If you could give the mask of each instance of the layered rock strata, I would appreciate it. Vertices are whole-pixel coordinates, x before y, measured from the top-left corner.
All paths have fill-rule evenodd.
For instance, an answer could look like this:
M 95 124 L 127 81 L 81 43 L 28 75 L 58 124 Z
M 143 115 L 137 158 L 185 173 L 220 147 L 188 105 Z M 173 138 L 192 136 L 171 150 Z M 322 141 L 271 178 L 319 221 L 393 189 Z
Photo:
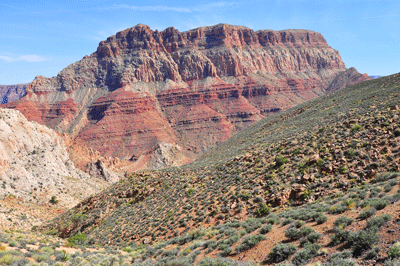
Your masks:
M 281 31 L 265 30 L 255 31 L 245 27 L 222 24 L 181 32 L 171 27 L 163 31 L 151 30 L 148 26 L 140 25 L 122 31 L 100 43 L 96 52 L 65 68 L 56 77 L 46 78 L 39 76 L 29 85 L 27 95 L 23 99 L 6 105 L 24 112 L 28 119 L 44 124 L 60 132 L 70 134 L 76 141 L 85 143 L 104 156 L 112 156 L 133 161 L 137 168 L 160 167 L 188 162 L 198 157 L 209 149 L 231 137 L 234 133 L 270 114 L 286 109 L 305 101 L 358 82 L 370 79 L 366 74 L 362 75 L 353 68 L 347 69 L 337 51 L 331 48 L 320 33 L 304 30 L 287 30 Z

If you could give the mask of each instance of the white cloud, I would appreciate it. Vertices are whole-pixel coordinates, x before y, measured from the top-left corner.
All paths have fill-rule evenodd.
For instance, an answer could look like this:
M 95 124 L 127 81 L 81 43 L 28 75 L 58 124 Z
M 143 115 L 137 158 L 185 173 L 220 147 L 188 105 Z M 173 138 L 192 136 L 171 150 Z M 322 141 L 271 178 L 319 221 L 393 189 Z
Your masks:
M 15 60 L 11 57 L 7 56 L 0 56 L 0 59 L 4 60 L 8 62 L 11 62 Z
M 21 55 L 23 56 L 15 57 L 15 58 L 8 56 L 0 56 L 0 59 L 5 61 L 8 62 L 22 61 L 31 62 L 39 62 L 48 60 L 50 60 L 38 55 Z
M 39 62 L 49 60 L 41 56 L 35 55 L 23 55 L 21 56 L 16 60 L 19 61 L 35 62 Z

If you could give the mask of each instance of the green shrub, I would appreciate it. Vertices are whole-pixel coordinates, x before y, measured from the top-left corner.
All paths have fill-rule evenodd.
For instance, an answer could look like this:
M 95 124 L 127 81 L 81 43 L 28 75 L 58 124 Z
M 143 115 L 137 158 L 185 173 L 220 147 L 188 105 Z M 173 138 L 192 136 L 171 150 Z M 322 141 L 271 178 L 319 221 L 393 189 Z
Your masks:
M 260 203 L 259 207 L 256 211 L 256 214 L 259 216 L 264 216 L 269 214 L 270 212 L 270 208 L 265 204 L 267 203 Z
M 284 226 L 293 222 L 294 220 L 294 219 L 290 217 L 285 219 L 282 221 L 282 226 Z
M 305 226 L 301 228 L 300 227 L 300 231 L 301 235 L 306 236 L 307 236 L 311 233 L 315 232 L 315 230 L 311 227 Z
M 347 216 L 342 216 L 338 218 L 337 218 L 334 223 L 335 226 L 339 226 L 341 224 L 345 227 L 353 223 L 354 221 L 354 219 L 346 217 Z
M 328 217 L 326 215 L 322 215 L 316 218 L 316 220 L 317 224 L 322 224 L 327 221 Z
M 266 239 L 267 238 L 263 235 L 260 234 L 256 235 L 245 236 L 241 244 L 237 246 L 235 250 L 237 252 L 235 253 L 240 253 L 242 251 L 247 250 L 253 247 L 259 243 L 261 241 Z
M 387 214 L 383 214 L 385 215 L 377 216 L 373 217 L 368 220 L 367 221 L 367 228 L 374 228 L 374 227 L 378 229 L 389 221 L 390 221 L 391 217 L 391 215 Z
M 297 221 L 296 221 L 294 225 L 295 225 L 296 228 L 298 228 L 302 227 L 305 223 L 304 221 L 299 220 Z
M 14 247 L 18 246 L 18 242 L 14 240 L 12 240 L 8 242 L 8 244 L 10 247 Z
M 292 259 L 292 263 L 295 265 L 303 265 L 313 257 L 317 255 L 319 250 L 321 247 L 320 245 L 316 244 L 308 244 L 304 249 L 299 251 L 294 255 Z
M 364 220 L 372 216 L 376 213 L 376 209 L 372 207 L 368 207 L 362 211 L 359 215 L 358 217 L 363 220 Z
M 297 249 L 295 245 L 289 243 L 289 244 L 282 243 L 278 243 L 278 244 L 274 246 L 270 254 L 268 255 L 272 262 L 280 262 L 285 260 L 291 255 L 295 253 Z
M 290 227 L 285 230 L 285 237 L 292 239 L 294 239 L 299 238 L 302 234 L 297 228 L 293 227 Z
M 277 156 L 275 159 L 275 163 L 276 167 L 279 167 L 288 162 L 288 160 L 281 155 Z
M 198 266 L 256 266 L 256 264 L 251 262 L 240 262 L 236 261 L 226 258 L 215 258 L 205 257 L 198 262 Z M 173 264 L 176 265 L 183 265 L 181 264 Z
M 67 261 L 70 259 L 70 255 L 64 250 L 60 251 L 55 252 L 56 261 L 66 262 Z
M 325 266 L 357 266 L 357 263 L 351 259 L 352 255 L 350 251 L 346 250 L 342 252 L 338 252 L 331 255 L 326 264 L 323 265 Z
M 272 230 L 272 226 L 273 225 L 269 224 L 267 225 L 266 225 L 262 227 L 261 226 L 260 232 L 261 234 L 265 234 L 271 231 Z
M 305 265 L 306 262 L 310 260 L 312 256 L 311 255 L 307 249 L 303 249 L 294 254 L 294 255 L 291 261 L 294 265 L 298 266 L 299 265 Z
M 229 254 L 234 250 L 230 247 L 227 247 L 223 249 L 219 254 L 219 256 L 224 257 L 229 256 Z
M 69 238 L 68 241 L 69 243 L 77 245 L 81 245 L 85 244 L 86 240 L 86 234 L 82 233 L 79 233 Z
M 55 204 L 56 204 L 60 201 L 58 201 L 56 196 L 53 195 L 51 198 L 50 203 Z
M 384 191 L 386 192 L 390 192 L 392 189 L 392 185 L 388 183 L 388 185 L 387 183 L 384 187 Z
M 371 249 L 371 250 L 367 252 L 364 258 L 368 260 L 370 260 L 376 257 L 380 251 L 380 247 L 378 246 L 379 247 L 375 247 Z
M 389 258 L 399 258 L 400 256 L 400 242 L 398 242 L 396 243 L 390 247 L 389 248 L 387 252 Z
M 379 235 L 377 235 L 377 231 L 376 227 L 372 228 L 368 228 L 355 232 L 350 233 L 348 237 L 348 241 L 351 246 L 352 249 L 354 254 L 358 255 L 365 251 L 370 249 L 372 245 L 379 241 Z
M 387 172 L 376 175 L 375 177 L 372 181 L 373 183 L 377 183 L 389 180 L 395 178 L 397 178 L 400 174 L 395 172 Z
M 334 232 L 335 230 L 335 235 L 334 233 L 331 237 L 331 244 L 333 245 L 337 245 L 346 241 L 347 241 L 348 238 L 351 232 L 346 230 L 344 230 L 342 226 L 338 226 L 340 227 L 335 227 Z
M 316 232 L 311 232 L 307 237 L 308 241 L 311 243 L 315 243 L 323 236 L 320 233 Z
M 400 259 L 389 259 L 387 260 L 386 260 L 384 265 L 387 266 L 399 266 L 400 264 Z

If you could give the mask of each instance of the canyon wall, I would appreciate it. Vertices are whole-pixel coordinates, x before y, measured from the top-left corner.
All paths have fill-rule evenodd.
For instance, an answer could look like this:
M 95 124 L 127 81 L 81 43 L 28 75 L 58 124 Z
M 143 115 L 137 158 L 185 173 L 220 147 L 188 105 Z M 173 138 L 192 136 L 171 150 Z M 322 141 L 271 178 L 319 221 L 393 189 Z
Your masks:
M 151 30 L 148 26 L 140 24 L 101 41 L 95 53 L 63 69 L 56 77 L 48 78 L 38 76 L 28 87 L 26 96 L 5 106 L 20 110 L 27 118 L 46 125 L 61 133 L 67 133 L 78 142 L 84 143 L 104 156 L 110 156 L 131 160 L 137 168 L 157 168 L 190 162 L 211 148 L 231 137 L 234 133 L 271 114 L 352 84 L 370 79 L 366 74 L 362 75 L 353 68 L 346 68 L 338 51 L 331 48 L 321 34 L 306 30 L 285 30 L 281 31 L 265 30 L 255 31 L 246 27 L 223 24 L 181 32 L 171 27 L 163 31 Z

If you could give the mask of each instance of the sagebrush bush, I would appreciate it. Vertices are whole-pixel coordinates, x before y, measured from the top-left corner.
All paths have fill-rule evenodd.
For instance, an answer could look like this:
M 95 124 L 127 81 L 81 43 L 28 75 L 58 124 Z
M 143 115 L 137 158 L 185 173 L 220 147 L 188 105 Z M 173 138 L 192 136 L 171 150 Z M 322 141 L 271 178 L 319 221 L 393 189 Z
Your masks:
M 235 250 L 237 252 L 235 253 L 240 253 L 242 251 L 247 250 L 253 247 L 259 243 L 261 241 L 266 239 L 267 238 L 263 235 L 260 234 L 256 235 L 245 236 L 241 244 L 237 246 Z
M 341 224 L 345 227 L 353 223 L 354 221 L 354 219 L 346 217 L 347 216 L 342 216 L 338 218 L 337 218 L 334 223 L 335 226 L 339 226 Z
M 265 234 L 271 231 L 272 230 L 272 226 L 273 225 L 269 224 L 267 225 L 266 225 L 262 227 L 261 226 L 260 233 L 261 234 Z
M 86 243 L 86 234 L 82 233 L 79 233 L 73 236 L 68 239 L 68 242 L 76 245 L 82 245 Z
M 363 220 L 364 220 L 372 216 L 376 213 L 376 209 L 372 207 L 368 207 L 366 208 L 359 214 L 358 218 L 362 219 Z
M 323 215 L 318 216 L 315 220 L 317 223 L 318 224 L 322 224 L 327 221 L 328 217 L 328 216 L 321 214 Z
M 384 214 L 380 216 L 377 216 L 373 217 L 368 220 L 367 221 L 367 228 L 374 228 L 374 227 L 378 229 L 382 226 L 386 224 L 391 219 L 391 215 L 389 214 Z
M 371 250 L 367 252 L 364 258 L 368 260 L 370 260 L 376 257 L 380 251 L 380 247 L 378 246 L 379 247 L 375 247 L 371 249 Z
M 269 255 L 268 255 L 272 262 L 280 262 L 285 260 L 289 258 L 290 256 L 291 255 L 295 253 L 297 249 L 295 245 L 288 243 L 290 244 L 281 243 L 277 243 L 279 244 L 275 245 Z
M 350 244 L 354 254 L 358 255 L 365 251 L 370 249 L 372 245 L 379 241 L 379 235 L 377 235 L 377 231 L 376 227 L 372 227 L 374 228 L 368 228 L 355 232 L 351 232 L 348 237 L 347 239 L 349 243 Z
M 285 230 L 285 237 L 292 239 L 294 239 L 299 238 L 302 234 L 297 228 L 293 227 L 290 227 Z
M 326 264 L 323 265 L 325 266 L 357 266 L 357 263 L 353 260 L 351 259 L 352 255 L 350 251 L 346 250 L 342 252 L 338 252 L 331 255 Z
M 400 256 L 400 242 L 398 242 L 394 244 L 390 247 L 389 248 L 387 252 L 389 258 L 399 258 Z

